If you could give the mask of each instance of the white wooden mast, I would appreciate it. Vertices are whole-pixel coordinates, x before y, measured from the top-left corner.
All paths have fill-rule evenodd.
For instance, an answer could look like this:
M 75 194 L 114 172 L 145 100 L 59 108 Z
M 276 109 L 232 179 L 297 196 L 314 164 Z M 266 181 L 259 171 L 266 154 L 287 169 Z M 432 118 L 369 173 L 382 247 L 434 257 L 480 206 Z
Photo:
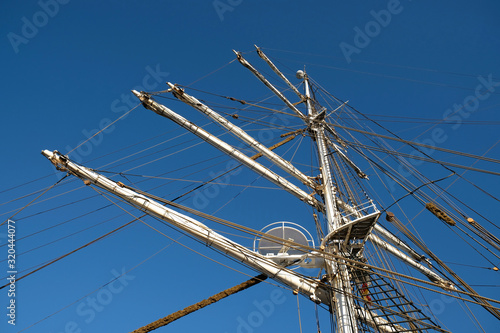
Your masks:
M 265 54 L 258 46 L 254 45 L 258 54 L 260 58 L 264 60 L 274 72 L 278 75 L 301 100 L 301 101 L 305 101 L 306 97 L 292 84 L 274 64 Z
M 355 311 L 350 282 L 351 279 L 345 263 L 340 260 L 336 262 L 326 260 L 326 268 L 332 288 L 331 307 L 336 319 L 337 332 L 344 333 L 358 333 Z M 329 233 L 333 232 L 341 226 L 342 222 L 339 209 L 337 208 L 335 196 L 335 190 L 332 179 L 332 175 L 328 155 L 327 142 L 324 133 L 323 123 L 320 121 L 311 124 L 311 129 L 315 137 L 316 141 L 323 185 L 323 193 L 325 208 L 325 212 Z M 310 87 L 308 78 L 306 73 L 303 74 L 305 89 L 305 93 L 308 112 L 308 118 L 313 119 L 318 115 L 311 100 Z M 333 242 L 327 245 L 325 251 L 330 253 L 339 254 L 343 244 Z
M 307 117 L 293 104 L 276 88 L 260 73 L 243 57 L 241 53 L 233 50 L 236 55 L 238 60 L 242 65 L 248 69 L 277 96 L 298 116 L 305 121 Z

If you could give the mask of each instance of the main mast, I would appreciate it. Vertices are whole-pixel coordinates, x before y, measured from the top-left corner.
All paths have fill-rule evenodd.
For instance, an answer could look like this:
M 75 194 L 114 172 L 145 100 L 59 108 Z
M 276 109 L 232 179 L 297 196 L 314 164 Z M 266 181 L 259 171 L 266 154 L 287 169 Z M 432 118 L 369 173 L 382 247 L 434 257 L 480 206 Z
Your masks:
M 328 152 L 325 134 L 324 122 L 321 116 L 317 111 L 311 98 L 311 87 L 306 73 L 298 72 L 299 76 L 303 76 L 304 80 L 305 92 L 310 129 L 316 142 L 323 185 L 323 194 L 328 234 L 332 233 L 342 225 L 341 216 L 336 204 L 335 195 L 335 189 L 333 185 L 331 169 L 328 157 Z M 337 332 L 348 333 L 358 333 L 356 319 L 350 283 L 350 277 L 345 263 L 327 260 L 325 268 L 332 287 L 331 308 L 337 319 Z M 338 254 L 342 251 L 342 243 L 338 242 L 334 242 L 326 245 L 325 251 L 329 253 Z
M 314 97 L 313 87 L 306 73 L 299 71 L 296 76 L 304 82 L 304 95 L 297 90 L 261 50 L 256 48 L 259 55 L 299 98 L 299 102 L 293 103 L 236 51 L 238 61 L 249 70 L 295 113 L 304 123 L 305 127 L 301 131 L 308 131 L 316 145 L 320 170 L 320 177 L 307 176 L 282 157 L 221 115 L 179 87 L 168 82 L 169 91 L 178 99 L 206 115 L 282 170 L 309 189 L 304 190 L 231 145 L 165 106 L 156 102 L 150 93 L 133 91 L 145 107 L 179 125 L 323 214 L 327 225 L 326 235 L 317 235 L 321 242 L 319 249 L 304 247 L 301 255 L 285 253 L 290 246 L 304 246 L 290 239 L 256 231 L 262 238 L 283 245 L 278 255 L 264 255 L 256 250 L 252 250 L 219 234 L 204 224 L 163 205 L 158 198 L 107 178 L 93 170 L 77 164 L 58 152 L 43 151 L 44 155 L 61 171 L 66 171 L 84 180 L 85 184 L 104 189 L 143 211 L 175 226 L 214 248 L 254 269 L 309 297 L 313 302 L 327 304 L 336 321 L 336 333 L 357 333 L 364 328 L 358 323 L 363 323 L 380 332 L 420 331 L 430 329 L 446 332 L 425 317 L 415 314 L 418 310 L 409 302 L 389 283 L 379 283 L 382 277 L 371 278 L 376 274 L 365 266 L 364 247 L 367 241 L 391 254 L 422 273 L 436 285 L 448 291 L 455 290 L 453 283 L 442 277 L 421 263 L 425 258 L 377 223 L 380 213 L 367 194 L 362 199 L 352 193 L 350 181 L 342 178 L 343 170 L 338 166 L 339 161 L 361 178 L 369 178 L 343 152 L 344 141 L 326 120 L 326 108 L 321 107 Z M 293 265 L 308 268 L 322 268 L 327 272 L 322 279 L 311 276 L 307 278 L 287 267 Z M 385 307 L 377 302 L 391 300 L 393 304 Z M 300 103 L 305 104 L 307 114 L 297 108 Z M 480 298 L 484 305 L 490 305 Z M 341 108 L 346 102 L 331 112 Z M 353 266 L 353 259 L 358 262 Z M 369 287 L 373 292 L 370 297 Z M 390 307 L 397 307 L 397 312 Z

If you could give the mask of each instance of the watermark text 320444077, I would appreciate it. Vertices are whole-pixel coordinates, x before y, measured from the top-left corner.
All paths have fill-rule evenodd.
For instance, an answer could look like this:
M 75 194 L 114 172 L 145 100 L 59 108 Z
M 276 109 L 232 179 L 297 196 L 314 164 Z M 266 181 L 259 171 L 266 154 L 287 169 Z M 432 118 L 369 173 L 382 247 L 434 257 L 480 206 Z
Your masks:
M 17 272 L 16 263 L 16 238 L 15 236 L 16 232 L 15 221 L 8 220 L 7 226 L 8 232 L 7 240 L 8 244 L 7 249 L 7 262 L 8 266 L 7 273 L 8 276 L 7 279 L 9 283 L 7 291 L 9 300 L 9 303 L 7 307 L 7 311 L 8 323 L 15 326 L 16 316 L 16 276 Z

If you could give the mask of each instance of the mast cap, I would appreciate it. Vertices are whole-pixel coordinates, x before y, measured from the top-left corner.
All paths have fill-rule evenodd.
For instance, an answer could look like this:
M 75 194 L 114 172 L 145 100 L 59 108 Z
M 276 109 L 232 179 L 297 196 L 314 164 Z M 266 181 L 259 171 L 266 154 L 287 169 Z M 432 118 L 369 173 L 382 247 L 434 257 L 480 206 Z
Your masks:
M 299 79 L 304 79 L 305 75 L 304 71 L 302 70 L 298 70 L 296 73 L 296 78 Z

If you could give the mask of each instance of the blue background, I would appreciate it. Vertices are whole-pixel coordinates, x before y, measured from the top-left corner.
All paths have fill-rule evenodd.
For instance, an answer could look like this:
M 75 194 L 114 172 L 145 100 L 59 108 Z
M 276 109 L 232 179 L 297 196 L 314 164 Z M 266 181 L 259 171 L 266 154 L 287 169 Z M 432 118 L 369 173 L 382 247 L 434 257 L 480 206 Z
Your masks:
M 305 65 L 308 73 L 326 89 L 368 115 L 376 115 L 380 121 L 410 117 L 442 120 L 446 111 L 471 96 L 484 77 L 500 83 L 500 22 L 498 1 L 401 1 L 388 23 L 347 59 L 340 45 L 356 46 L 356 28 L 363 30 L 374 18 L 370 11 L 381 12 L 393 1 L 342 2 L 338 1 L 69 1 L 63 4 L 52 1 L 3 1 L 0 21 L 2 41 L 0 90 L 1 96 L 2 190 L 46 176 L 46 178 L 0 194 L 2 203 L 49 186 L 61 177 L 40 154 L 41 149 L 69 151 L 109 121 L 113 121 L 137 104 L 129 89 L 144 87 L 154 91 L 166 89 L 166 80 L 225 95 L 257 100 L 268 92 L 236 61 L 209 75 L 235 58 L 232 49 L 249 52 L 257 43 L 290 78 Z M 127 274 L 129 279 L 102 287 L 124 268 L 128 271 L 172 241 L 138 223 L 17 283 L 17 324 L 13 330 L 2 311 L 1 332 L 15 332 L 28 327 L 27 332 L 120 332 L 132 330 L 244 280 L 246 276 L 212 262 L 175 244 Z M 257 332 L 298 330 L 296 296 L 271 284 L 264 284 L 231 297 L 158 331 Z M 175 125 L 140 107 L 69 156 L 96 168 L 128 154 L 104 155 L 161 134 L 168 133 L 136 148 L 141 148 L 183 133 Z M 117 207 L 113 211 L 91 215 L 17 242 L 18 254 L 68 235 L 66 239 L 19 256 L 16 263 L 25 272 L 73 249 L 132 219 L 126 215 L 70 237 L 72 233 L 122 213 Z M 498 141 L 499 86 L 474 111 L 455 119 L 481 122 L 476 124 L 439 123 L 447 138 L 438 145 L 451 149 L 482 155 Z M 275 202 L 263 198 L 255 188 L 240 195 L 238 203 L 225 207 L 216 215 L 258 229 L 273 221 L 288 220 L 300 223 L 314 232 L 307 210 L 294 211 L 294 206 L 284 202 L 288 195 L 264 190 Z M 18 239 L 109 203 L 102 196 L 83 200 L 96 193 L 86 187 L 32 207 L 15 216 Z M 492 268 L 486 261 L 426 212 L 417 218 L 418 231 L 429 247 L 445 261 Z M 433 307 L 443 324 L 453 332 L 470 332 L 476 329 L 458 303 L 436 294 L 427 297 L 427 306 Z M 459 181 L 450 190 L 495 222 L 499 202 Z M 178 155 L 135 171 L 142 174 L 159 174 L 158 169 L 172 170 L 220 154 L 210 148 Z M 405 139 L 432 140 L 431 123 L 382 122 Z M 455 269 L 472 285 L 498 285 L 498 273 L 490 270 L 454 265 Z M 498 176 L 467 172 L 469 179 L 498 197 Z M 303 331 L 316 330 L 314 307 L 305 298 L 299 299 Z M 480 307 L 470 305 L 485 331 L 494 332 L 499 322 Z M 250 271 L 183 237 L 180 241 L 251 276 Z M 35 197 L 29 197 L 1 205 L 2 221 Z M 105 304 L 98 312 L 81 303 L 99 295 Z M 477 287 L 479 293 L 499 300 L 498 288 Z M 252 181 L 256 177 L 246 172 L 232 178 L 237 185 Z M 435 155 L 448 161 L 470 165 L 475 161 L 447 155 Z M 74 181 L 41 199 L 81 187 Z M 220 191 L 216 201 L 225 203 L 238 191 Z M 181 235 L 150 219 L 150 223 L 176 239 Z M 202 210 L 212 214 L 222 205 L 213 201 Z M 259 311 L 254 302 L 269 304 L 273 302 L 270 312 Z M 328 315 L 321 309 L 322 331 L 328 331 Z M 412 219 L 422 208 L 411 205 L 405 213 Z M 474 166 L 499 171 L 495 164 L 480 162 Z M 494 146 L 486 155 L 498 159 L 500 147 Z M 40 212 L 75 200 L 73 205 L 44 213 Z M 182 110 L 189 110 L 176 101 L 164 101 Z M 8 300 L 4 288 L 0 298 L 3 309 Z M 258 327 L 242 328 L 252 317 Z M 161 196 L 172 193 L 164 187 L 154 192 Z M 7 229 L 4 224 L 0 241 L 5 245 Z M 191 142 L 180 147 L 199 142 L 190 136 L 183 137 Z M 498 235 L 498 226 L 485 225 Z M 117 173 L 133 166 L 113 168 Z M 441 170 L 433 179 L 449 174 Z M 148 162 L 145 156 L 134 165 Z M 224 163 L 213 170 L 224 171 Z M 396 199 L 404 194 L 396 190 Z

